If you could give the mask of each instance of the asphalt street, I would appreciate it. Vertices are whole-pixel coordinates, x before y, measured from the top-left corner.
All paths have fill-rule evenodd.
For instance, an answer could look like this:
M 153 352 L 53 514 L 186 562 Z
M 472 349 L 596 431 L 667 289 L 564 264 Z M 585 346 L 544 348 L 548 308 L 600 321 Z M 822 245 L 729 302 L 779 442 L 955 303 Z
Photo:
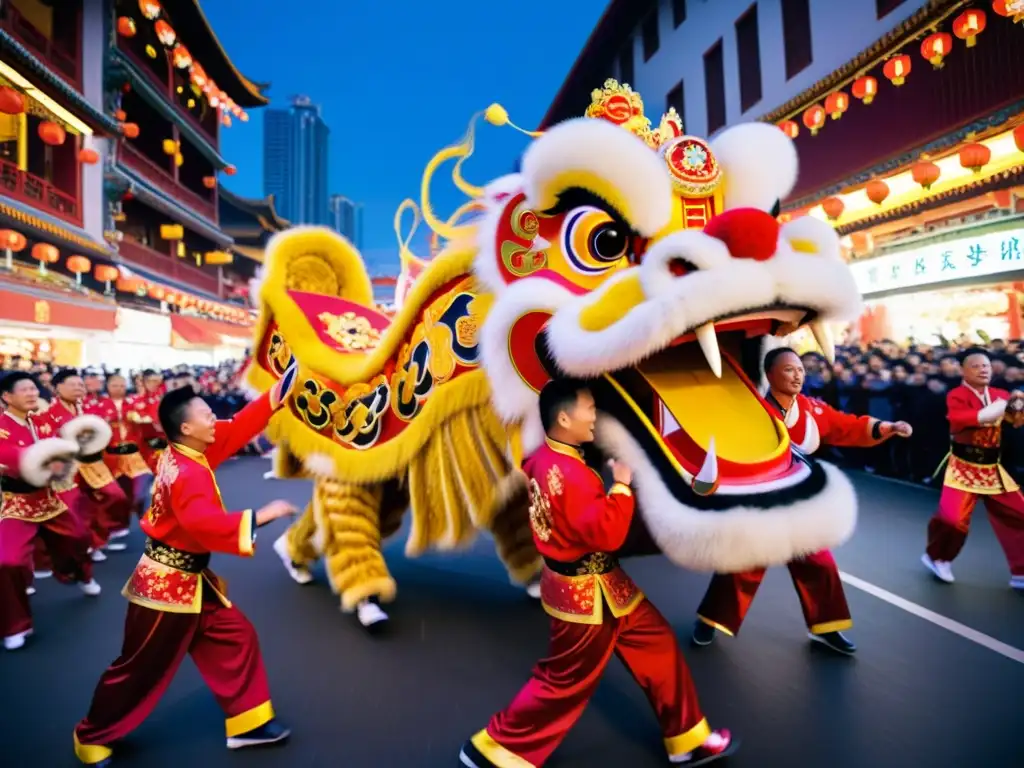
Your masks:
M 785 569 L 770 570 L 740 636 L 687 654 L 711 726 L 730 728 L 743 740 L 741 753 L 725 763 L 736 768 L 939 768 L 1021 768 L 1024 764 L 1024 595 L 1010 591 L 1005 560 L 980 509 L 964 553 L 955 564 L 956 585 L 934 582 L 918 561 L 937 493 L 858 474 L 862 518 L 855 538 L 835 553 L 841 569 L 861 586 L 846 586 L 859 650 L 854 658 L 839 657 L 808 643 L 795 593 Z M 486 538 L 461 554 L 405 560 L 402 533 L 388 544 L 389 561 L 400 588 L 387 635 L 373 639 L 339 608 L 320 572 L 315 583 L 301 588 L 289 579 L 269 545 L 286 525 L 281 522 L 262 532 L 255 561 L 216 556 L 213 567 L 230 581 L 231 597 L 251 618 L 260 634 L 277 712 L 294 728 L 291 743 L 280 749 L 234 754 L 225 750 L 222 714 L 189 661 L 151 718 L 117 749 L 115 765 L 164 768 L 228 766 L 326 768 L 455 768 L 460 745 L 517 691 L 546 645 L 547 621 L 539 605 L 509 583 Z M 115 553 L 96 570 L 105 593 L 93 600 L 50 579 L 39 582 L 35 599 L 36 635 L 22 651 L 0 654 L 0 765 L 4 768 L 61 768 L 74 766 L 71 729 L 86 710 L 99 673 L 119 652 L 125 604 L 119 593 L 142 548 L 141 534 L 134 532 L 127 553 Z M 656 723 L 639 689 L 615 661 L 590 706 L 550 763 L 553 768 L 596 766 L 642 768 L 667 765 Z M 708 577 L 679 570 L 658 556 L 627 561 L 626 568 L 686 641 Z M 218 473 L 226 503 L 240 509 L 281 497 L 304 506 L 311 490 L 307 483 L 261 480 L 269 461 L 237 458 Z

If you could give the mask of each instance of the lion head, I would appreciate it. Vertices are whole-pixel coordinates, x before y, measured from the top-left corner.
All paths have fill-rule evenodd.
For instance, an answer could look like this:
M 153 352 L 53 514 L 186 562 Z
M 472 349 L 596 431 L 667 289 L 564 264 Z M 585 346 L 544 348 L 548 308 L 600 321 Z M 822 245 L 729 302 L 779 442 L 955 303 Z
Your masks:
M 641 99 L 629 88 L 610 81 L 595 96 L 587 117 L 561 123 L 534 140 L 521 160 L 521 172 L 498 179 L 484 190 L 474 269 L 495 300 L 481 331 L 481 350 L 496 410 L 507 423 L 521 424 L 525 453 L 540 445 L 543 437 L 537 411 L 539 389 L 555 374 L 589 378 L 600 414 L 597 444 L 603 453 L 633 466 L 640 505 L 649 530 L 664 553 L 686 567 L 735 569 L 789 560 L 792 556 L 841 543 L 852 531 L 856 515 L 853 489 L 839 471 L 805 456 L 791 444 L 784 424 L 759 393 L 764 340 L 809 325 L 826 356 L 834 354 L 828 323 L 856 318 L 861 300 L 832 227 L 809 217 L 779 225 L 777 207 L 796 184 L 798 161 L 794 144 L 775 126 L 760 123 L 735 126 L 710 141 L 686 135 L 676 114 L 669 112 L 655 131 L 643 116 Z

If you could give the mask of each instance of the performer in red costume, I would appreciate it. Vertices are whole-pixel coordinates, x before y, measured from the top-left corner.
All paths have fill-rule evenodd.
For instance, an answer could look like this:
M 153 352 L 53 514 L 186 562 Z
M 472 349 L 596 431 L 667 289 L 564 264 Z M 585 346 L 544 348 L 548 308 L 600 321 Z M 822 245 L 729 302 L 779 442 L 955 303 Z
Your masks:
M 232 749 L 284 741 L 290 732 L 275 720 L 256 632 L 244 614 L 227 599 L 226 584 L 209 569 L 210 553 L 217 552 L 251 558 L 258 527 L 296 511 L 288 502 L 274 501 L 258 511 L 226 511 L 213 471 L 264 429 L 294 377 L 294 372 L 259 399 L 251 403 L 231 421 L 217 422 L 209 406 L 190 388 L 177 389 L 164 396 L 157 415 L 172 443 L 161 458 L 151 504 L 140 526 L 147 535 L 145 552 L 123 591 L 129 602 L 121 655 L 102 675 L 87 715 L 75 728 L 74 739 L 75 754 L 85 764 L 105 766 L 113 754 L 110 745 L 126 736 L 147 718 L 174 676 L 187 652 L 226 713 L 227 747 Z
M 92 564 L 88 555 L 90 536 L 82 520 L 71 513 L 51 487 L 51 482 L 64 480 L 72 475 L 75 459 L 81 450 L 80 442 L 56 437 L 43 438 L 32 414 L 38 407 L 39 391 L 31 376 L 23 371 L 7 375 L 0 383 L 0 395 L 6 408 L 0 419 L 0 474 L 2 478 L 2 505 L 0 509 L 0 635 L 7 650 L 20 649 L 32 632 L 32 619 L 27 591 L 30 584 L 34 541 L 39 537 L 46 547 L 56 578 L 63 583 L 78 583 L 85 595 L 100 595 L 100 587 L 92 577 Z
M 83 379 L 85 387 L 85 396 L 82 403 L 84 409 L 88 410 L 95 407 L 104 397 L 104 376 L 101 372 L 94 370 L 86 370 L 83 375 Z
M 111 431 L 106 421 L 94 413 L 87 414 L 82 404 L 87 394 L 83 380 L 75 369 L 69 368 L 57 372 L 52 380 L 57 396 L 44 416 L 40 418 L 40 434 L 45 437 L 58 434 L 68 422 L 76 419 L 102 435 L 95 443 L 95 451 L 80 457 L 78 471 L 69 486 L 57 489 L 62 499 L 72 512 L 82 517 L 92 534 L 92 559 L 98 562 L 107 559 L 103 550 L 122 551 L 127 547 L 122 541 L 109 541 L 111 532 L 119 529 L 128 500 L 103 460 L 103 453 L 111 438 Z
M 160 454 L 168 444 L 158 417 L 158 409 L 161 398 L 166 390 L 162 375 L 152 369 L 148 369 L 142 374 L 143 389 L 130 397 L 129 420 L 139 427 L 143 440 L 140 450 L 148 466 L 155 474 Z
M 128 383 L 122 374 L 112 374 L 107 380 L 107 396 L 98 400 L 94 412 L 106 420 L 111 427 L 112 439 L 106 450 L 104 458 L 108 468 L 126 496 L 127 504 L 123 506 L 117 528 L 109 534 L 112 540 L 128 535 L 132 509 L 137 509 L 140 518 L 145 510 L 141 508 L 142 500 L 147 497 L 152 478 L 152 473 L 141 454 L 140 445 L 143 441 L 140 425 L 129 421 L 128 416 L 131 407 L 126 395 Z
M 892 436 L 909 437 L 913 431 L 906 422 L 884 422 L 868 416 L 854 416 L 837 411 L 823 402 L 801 394 L 805 373 L 801 358 L 790 347 L 770 350 L 764 359 L 764 369 L 768 382 L 767 402 L 774 407 L 786 425 L 793 444 L 806 454 L 812 454 L 822 445 L 841 447 L 867 447 L 879 444 Z M 841 653 L 853 654 L 857 647 L 842 633 L 853 625 L 834 557 L 827 549 L 789 563 L 788 568 L 799 598 L 811 639 Z M 715 575 L 700 606 L 693 636 L 693 643 L 700 646 L 710 645 L 718 629 L 731 636 L 736 635 L 764 577 L 765 568 L 746 572 Z
M 593 694 L 613 653 L 623 662 L 646 693 L 658 717 L 670 761 L 693 766 L 704 765 L 734 752 L 738 745 L 727 730 L 712 732 L 700 709 L 693 681 L 670 625 L 619 566 L 614 553 L 624 544 L 634 512 L 630 469 L 619 463 L 610 464 L 615 481 L 607 494 L 600 476 L 583 462 L 580 444 L 593 441 L 596 418 L 595 401 L 584 383 L 558 378 L 545 386 L 540 396 L 541 417 L 548 438 L 523 466 L 531 488 L 530 520 L 536 544 L 546 563 L 541 578 L 541 601 L 551 620 L 550 654 L 535 665 L 532 678 L 509 705 L 464 745 L 460 757 L 463 764 L 471 768 L 543 766 L 577 720 Z
M 983 499 L 994 531 L 1004 551 L 1011 574 L 1010 587 L 1024 591 L 1024 498 L 1017 484 L 1000 464 L 1001 424 L 1005 419 L 1014 427 L 1020 427 L 1024 421 L 1024 393 L 1017 391 L 1012 394 L 990 386 L 992 367 L 987 352 L 973 348 L 963 357 L 963 383 L 946 394 L 951 436 L 951 449 L 937 512 L 929 522 L 927 548 L 921 562 L 940 580 L 947 583 L 955 582 L 951 565 L 965 543 L 973 511 L 979 499 Z

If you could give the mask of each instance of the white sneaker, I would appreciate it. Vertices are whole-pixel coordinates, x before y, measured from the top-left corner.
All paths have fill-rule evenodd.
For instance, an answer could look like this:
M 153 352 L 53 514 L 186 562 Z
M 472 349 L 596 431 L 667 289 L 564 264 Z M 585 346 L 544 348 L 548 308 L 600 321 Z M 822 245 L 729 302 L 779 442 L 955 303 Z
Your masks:
M 85 583 L 79 583 L 79 587 L 84 594 L 88 596 L 98 596 L 101 592 L 101 588 L 94 578 Z
M 33 574 L 35 579 L 42 579 L 51 578 L 53 574 L 51 570 L 34 570 Z
M 123 538 L 128 536 L 130 532 L 129 528 L 125 528 L 114 531 L 109 534 L 109 539 L 113 540 Z
M 287 533 L 280 535 L 273 545 L 273 548 L 280 558 L 282 563 L 293 580 L 299 584 L 305 585 L 313 582 L 313 577 L 309 570 L 303 567 L 296 566 L 292 561 L 288 551 L 287 540 Z
M 367 629 L 379 623 L 388 621 L 388 616 L 377 604 L 368 600 L 360 603 L 357 607 L 357 617 L 361 625 Z
M 947 561 L 933 561 L 927 553 L 921 556 L 921 561 L 933 574 L 938 579 L 946 583 L 954 583 L 955 579 L 951 569 L 951 563 Z
M 112 552 L 116 552 L 125 551 L 127 548 L 127 543 L 120 541 L 113 540 L 109 541 L 105 548 L 108 551 Z
M 18 650 L 24 646 L 28 637 L 32 635 L 32 631 L 31 629 L 4 638 L 3 643 L 5 650 L 10 651 Z
M 108 559 L 105 553 L 101 550 L 95 549 L 90 549 L 90 558 L 94 563 L 103 562 Z
M 1019 590 L 1024 590 L 1024 575 L 1012 575 L 1009 583 L 1011 588 Z
M 538 580 L 529 583 L 526 587 L 526 591 L 529 597 L 536 599 L 541 599 L 541 588 L 540 581 Z
M 26 588 L 26 593 L 28 596 L 32 596 L 36 594 L 36 590 L 34 586 L 30 586 Z
M 272 480 L 277 479 L 276 473 L 272 470 L 263 473 L 263 479 L 268 480 Z

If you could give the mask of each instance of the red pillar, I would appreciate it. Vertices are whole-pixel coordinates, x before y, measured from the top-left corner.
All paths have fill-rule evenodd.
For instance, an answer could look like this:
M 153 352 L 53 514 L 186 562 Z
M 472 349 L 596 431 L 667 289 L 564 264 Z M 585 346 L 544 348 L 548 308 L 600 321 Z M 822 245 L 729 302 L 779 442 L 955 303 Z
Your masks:
M 1007 318 L 1009 339 L 1020 339 L 1022 336 L 1022 320 L 1021 305 L 1017 288 L 1019 284 L 1014 284 L 1011 288 L 1006 291 L 1008 301 Z

